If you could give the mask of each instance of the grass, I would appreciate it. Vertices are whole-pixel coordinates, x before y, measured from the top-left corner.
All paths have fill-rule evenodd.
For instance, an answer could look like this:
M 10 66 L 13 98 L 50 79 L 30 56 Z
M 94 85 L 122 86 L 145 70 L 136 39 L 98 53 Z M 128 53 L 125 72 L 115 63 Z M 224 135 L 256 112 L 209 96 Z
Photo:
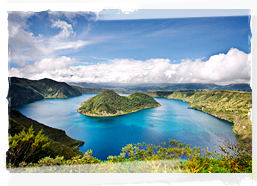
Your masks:
M 203 111 L 214 116 L 228 121 L 234 123 L 233 130 L 235 132 L 238 139 L 243 140 L 249 144 L 252 140 L 252 123 L 249 116 L 250 109 L 252 108 L 252 92 L 234 91 L 228 91 L 220 90 L 218 91 L 180 91 L 174 92 L 166 97 L 170 99 L 175 99 L 182 100 L 189 103 L 190 107 L 191 108 Z

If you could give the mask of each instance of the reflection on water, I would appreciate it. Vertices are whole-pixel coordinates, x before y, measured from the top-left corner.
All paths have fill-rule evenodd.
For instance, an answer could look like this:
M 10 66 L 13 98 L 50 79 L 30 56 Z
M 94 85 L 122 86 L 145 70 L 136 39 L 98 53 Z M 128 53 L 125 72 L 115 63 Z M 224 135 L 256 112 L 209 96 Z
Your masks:
M 198 146 L 202 148 L 209 147 L 210 150 L 215 150 L 219 151 L 219 146 L 225 142 L 236 143 L 235 135 L 231 128 L 233 124 L 216 118 L 202 112 L 186 108 L 190 105 L 182 101 L 176 100 L 170 100 L 162 98 L 155 98 L 162 106 L 160 107 L 142 110 L 137 112 L 121 116 L 109 117 L 94 117 L 84 116 L 76 111 L 80 106 L 76 103 L 80 103 L 97 94 L 83 94 L 82 96 L 66 99 L 47 99 L 24 105 L 16 108 L 22 113 L 27 116 L 49 126 L 65 130 L 68 135 L 73 138 L 85 141 L 85 144 L 79 148 L 83 153 L 89 149 L 93 149 L 93 156 L 104 160 L 109 155 L 118 155 L 126 144 L 142 142 L 150 143 L 158 145 L 162 142 L 168 142 L 168 139 L 180 140 L 183 143 L 190 144 L 191 147 Z

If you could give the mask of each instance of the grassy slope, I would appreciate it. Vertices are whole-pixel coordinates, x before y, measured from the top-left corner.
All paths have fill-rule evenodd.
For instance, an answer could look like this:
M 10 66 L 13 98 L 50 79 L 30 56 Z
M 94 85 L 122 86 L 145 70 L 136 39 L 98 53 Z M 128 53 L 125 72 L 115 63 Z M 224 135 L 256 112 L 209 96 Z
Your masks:
M 77 86 L 72 85 L 70 86 L 82 93 L 98 93 L 103 91 L 106 89 L 96 88 L 84 88 Z
M 132 112 L 134 112 L 138 110 L 160 106 L 161 105 L 157 102 L 151 97 L 145 94 L 141 93 L 136 93 L 132 94 L 129 96 L 121 96 L 111 90 L 105 90 L 97 95 L 97 96 L 91 98 L 82 104 L 83 106 L 78 109 L 78 113 L 79 112 L 85 115 L 94 116 L 110 116 L 126 114 Z
M 57 82 L 53 80 L 49 79 L 34 80 L 30 80 L 22 78 L 11 77 L 10 79 L 9 77 L 9 83 L 10 83 L 8 95 L 9 102 L 11 106 L 18 105 L 26 104 L 29 103 L 46 98 L 65 98 L 82 95 L 81 94 L 81 92 L 80 92 L 69 85 L 63 82 Z
M 251 144 L 252 136 L 252 123 L 248 114 L 252 106 L 252 92 L 232 91 L 226 91 L 220 90 L 218 91 L 178 91 L 174 92 L 166 97 L 170 99 L 177 99 L 182 100 L 189 103 L 190 107 L 208 113 L 217 117 L 234 123 L 233 130 L 237 135 L 237 137 Z
M 32 126 L 36 134 L 37 133 L 42 129 L 43 129 L 43 134 L 45 134 L 50 139 L 51 143 L 51 144 L 48 150 L 49 154 L 53 157 L 58 156 L 56 155 L 63 156 L 67 159 L 77 155 L 82 155 L 82 153 L 78 150 L 78 146 L 79 146 L 85 143 L 82 141 L 73 139 L 66 135 L 65 131 L 46 126 L 46 125 L 42 124 L 23 115 L 18 111 L 14 109 L 9 109 L 9 134 L 13 136 L 14 135 L 18 133 L 24 129 L 27 130 Z

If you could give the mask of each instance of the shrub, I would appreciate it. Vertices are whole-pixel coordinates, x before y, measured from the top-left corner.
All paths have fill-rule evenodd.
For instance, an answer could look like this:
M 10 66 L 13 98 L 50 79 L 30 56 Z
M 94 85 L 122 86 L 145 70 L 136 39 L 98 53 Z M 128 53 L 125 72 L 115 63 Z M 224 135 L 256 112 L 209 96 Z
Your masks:
M 7 162 L 11 164 L 16 166 L 22 162 L 37 162 L 38 160 L 37 155 L 42 152 L 42 151 L 51 144 L 48 139 L 49 138 L 42 134 L 42 129 L 36 136 L 33 129 L 31 125 L 27 133 L 25 130 L 24 130 L 19 133 L 9 137 L 9 148 L 7 152 Z

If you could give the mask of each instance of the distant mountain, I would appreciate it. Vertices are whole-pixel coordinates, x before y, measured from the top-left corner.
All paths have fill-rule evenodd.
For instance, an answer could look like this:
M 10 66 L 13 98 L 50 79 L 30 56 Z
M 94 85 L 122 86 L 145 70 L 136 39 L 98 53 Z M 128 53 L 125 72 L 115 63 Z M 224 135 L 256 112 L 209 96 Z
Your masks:
M 100 84 L 94 83 L 78 82 L 70 82 L 67 84 L 74 86 L 76 86 L 84 88 L 99 89 L 111 89 L 116 87 L 116 85 L 112 85 L 105 83 L 98 83 Z
M 29 103 L 46 98 L 67 98 L 81 95 L 81 92 L 75 89 L 66 83 L 62 82 L 58 82 L 47 78 L 39 80 L 31 80 L 23 78 L 22 78 L 13 77 L 9 78 L 9 90 L 8 95 L 9 105 L 12 106 L 20 105 Z
M 71 85 L 73 88 L 77 90 L 83 94 L 84 93 L 99 93 L 107 89 L 95 88 L 84 88 L 77 86 Z
M 15 109 L 9 109 L 9 134 L 13 136 L 17 134 L 23 130 L 28 131 L 28 129 L 32 126 L 36 134 L 42 129 L 43 129 L 43 134 L 45 134 L 49 139 L 51 143 L 47 150 L 47 154 L 42 155 L 42 157 L 49 156 L 53 157 L 54 159 L 56 155 L 63 156 L 64 156 L 65 159 L 69 159 L 74 156 L 81 155 L 83 154 L 79 151 L 78 146 L 85 144 L 84 143 L 84 142 L 79 140 L 73 139 L 68 136 L 67 136 L 65 131 L 53 128 L 45 125 L 29 118 L 28 118 Z
M 252 91 L 250 85 L 248 84 L 237 84 L 223 85 L 225 86 L 213 84 L 192 83 L 179 83 L 177 84 L 143 84 L 137 85 L 127 86 L 124 88 L 133 92 L 144 92 L 163 91 L 181 91 L 186 90 L 184 91 L 193 90 L 226 90 L 245 91 L 250 92 Z
M 92 97 L 83 103 L 81 103 L 82 107 L 80 107 L 77 111 L 82 114 L 89 116 L 110 116 L 121 115 L 129 113 L 148 108 L 162 106 L 150 96 L 143 93 L 136 93 L 132 94 L 129 96 L 121 96 L 116 93 L 112 90 L 106 90 L 93 97 Z
M 181 91 L 186 90 L 184 91 L 191 90 L 227 90 L 244 91 L 251 92 L 252 90 L 249 84 L 238 84 L 220 85 L 214 84 L 194 83 L 149 83 L 135 84 L 131 84 L 123 83 L 125 84 L 119 83 L 98 83 L 100 84 L 92 83 L 69 83 L 69 84 L 85 88 L 100 89 L 112 89 L 116 91 L 138 92 L 143 92 L 164 91 Z
M 136 84 L 109 83 L 98 83 L 100 84 L 92 83 L 77 83 L 73 82 L 68 84 L 63 82 L 58 82 L 50 79 L 32 80 L 27 79 L 23 78 L 11 77 L 9 80 L 9 90 L 8 94 L 9 106 L 15 106 L 29 103 L 46 98 L 67 98 L 82 95 L 82 93 L 98 93 L 103 91 L 107 89 L 111 89 L 115 91 L 126 92 L 143 92 L 147 93 L 152 92 L 178 91 L 201 90 L 230 90 L 252 92 L 251 88 L 249 84 L 232 84 L 223 86 L 214 84 L 190 83 L 183 83 L 177 84 L 165 83 L 157 84 L 159 83 Z

